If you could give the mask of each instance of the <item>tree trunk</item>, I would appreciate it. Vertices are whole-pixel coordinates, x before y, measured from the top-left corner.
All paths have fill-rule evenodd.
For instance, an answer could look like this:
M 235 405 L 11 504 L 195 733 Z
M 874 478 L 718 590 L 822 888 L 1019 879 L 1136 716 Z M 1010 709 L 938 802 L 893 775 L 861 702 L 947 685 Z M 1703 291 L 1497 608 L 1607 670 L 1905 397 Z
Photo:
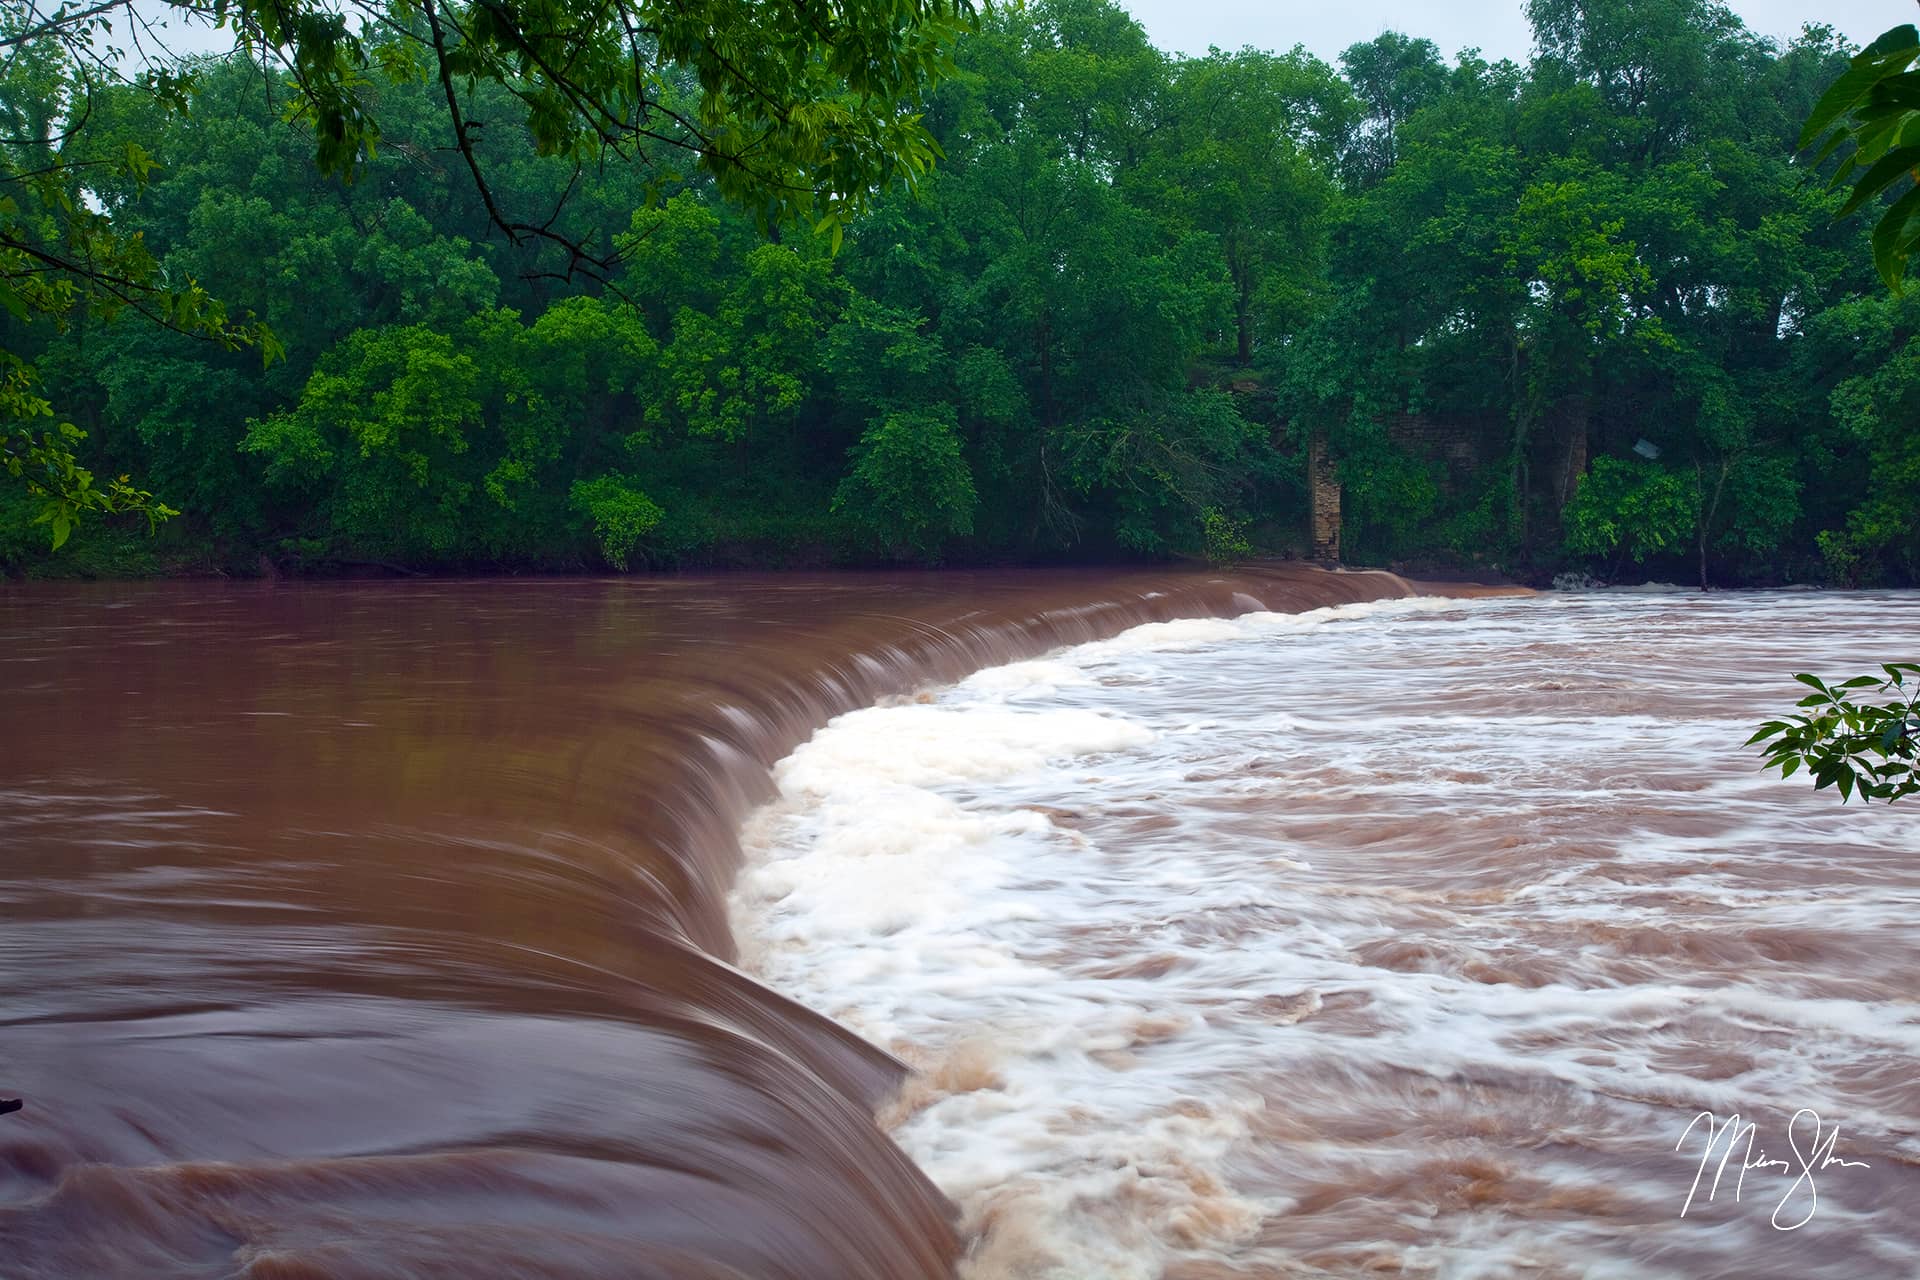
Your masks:
M 1229 266 L 1235 289 L 1238 363 L 1244 368 L 1252 363 L 1253 342 L 1252 323 L 1253 272 L 1248 268 L 1236 245 L 1230 256 Z
M 1697 508 L 1696 534 L 1698 551 L 1700 588 L 1703 592 L 1709 590 L 1708 566 L 1708 545 L 1711 528 L 1731 465 L 1731 457 L 1723 457 L 1710 502 L 1705 496 L 1703 469 L 1695 462 L 1697 491 L 1700 504 Z
M 1565 436 L 1564 460 L 1556 491 L 1556 511 L 1561 510 L 1573 499 L 1587 466 L 1589 449 L 1589 431 L 1591 415 L 1591 397 L 1582 391 L 1568 396 L 1562 403 L 1563 432 Z
M 1310 438 L 1308 451 L 1310 511 L 1310 556 L 1315 559 L 1338 563 L 1341 555 L 1341 492 L 1336 464 L 1332 458 L 1324 430 L 1315 430 Z
M 1049 428 L 1056 426 L 1050 317 L 1043 315 L 1037 327 L 1036 340 L 1038 347 L 1041 388 L 1041 411 L 1043 424 Z
M 1509 534 L 1518 549 L 1524 550 L 1528 538 L 1526 500 L 1527 477 L 1525 463 L 1525 443 L 1531 427 L 1529 395 L 1524 385 L 1522 348 L 1516 334 L 1513 339 L 1510 375 L 1514 404 L 1513 418 L 1514 426 L 1510 456 L 1510 493 Z

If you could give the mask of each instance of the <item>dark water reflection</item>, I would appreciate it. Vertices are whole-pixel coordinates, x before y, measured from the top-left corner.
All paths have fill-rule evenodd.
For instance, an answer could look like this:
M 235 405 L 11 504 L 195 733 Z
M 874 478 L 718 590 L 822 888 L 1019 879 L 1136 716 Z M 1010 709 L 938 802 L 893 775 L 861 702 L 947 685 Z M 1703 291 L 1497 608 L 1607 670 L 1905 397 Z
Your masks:
M 1402 595 L 1397 578 L 1292 571 L 1239 574 L 1112 573 L 224 586 L 185 584 L 0 591 L 0 1094 L 25 1096 L 26 1111 L 0 1120 L 0 1276 L 53 1277 L 908 1277 L 946 1275 L 956 1248 L 949 1205 L 873 1125 L 872 1110 L 898 1082 L 898 1064 L 734 971 L 724 911 L 740 817 L 766 793 L 765 769 L 832 714 L 882 695 L 1155 619 Z

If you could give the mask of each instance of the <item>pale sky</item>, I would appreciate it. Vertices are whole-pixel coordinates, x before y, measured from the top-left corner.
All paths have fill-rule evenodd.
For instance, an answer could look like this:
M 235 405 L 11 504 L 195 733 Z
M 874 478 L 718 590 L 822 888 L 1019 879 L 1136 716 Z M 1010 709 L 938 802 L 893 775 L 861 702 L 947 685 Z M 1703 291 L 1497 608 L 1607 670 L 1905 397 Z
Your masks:
M 1521 0 L 1348 0 L 1120 0 L 1145 27 L 1157 47 L 1199 56 L 1212 44 L 1229 50 L 1248 45 L 1281 52 L 1299 43 L 1331 63 L 1345 47 L 1392 29 L 1433 40 L 1449 59 L 1463 47 L 1477 46 L 1490 61 L 1505 57 L 1524 62 L 1531 52 L 1531 39 Z M 1909 0 L 1732 0 L 1731 6 L 1757 34 L 1790 38 L 1808 21 L 1826 22 L 1859 45 L 1891 27 L 1920 19 L 1920 10 Z
M 1525 62 L 1531 53 L 1531 33 L 1524 17 L 1523 0 L 1271 0 L 1119 0 L 1141 21 L 1157 48 L 1199 56 L 1212 44 L 1231 51 L 1247 46 L 1282 52 L 1299 43 L 1331 63 L 1348 46 L 1390 29 L 1433 40 L 1449 59 L 1465 47 L 1478 47 L 1490 61 L 1506 57 Z M 1828 23 L 1862 46 L 1884 30 L 1908 21 L 1920 22 L 1920 7 L 1911 0 L 1731 0 L 1731 6 L 1754 32 L 1787 40 L 1797 34 L 1803 24 L 1814 19 Z M 223 51 L 231 47 L 231 37 L 199 26 L 183 29 L 178 21 L 167 24 L 176 51 Z M 141 11 L 159 15 L 167 11 L 153 0 L 135 0 Z

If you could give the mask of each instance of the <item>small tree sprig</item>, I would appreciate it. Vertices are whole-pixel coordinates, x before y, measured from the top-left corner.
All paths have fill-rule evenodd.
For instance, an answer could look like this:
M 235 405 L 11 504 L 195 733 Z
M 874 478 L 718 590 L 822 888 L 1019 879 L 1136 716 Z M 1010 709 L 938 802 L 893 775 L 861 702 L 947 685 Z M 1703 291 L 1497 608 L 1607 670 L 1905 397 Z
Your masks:
M 1815 691 L 1798 701 L 1807 713 L 1765 723 L 1748 739 L 1748 745 L 1764 743 L 1765 768 L 1778 768 L 1785 779 L 1803 768 L 1815 779 L 1816 790 L 1835 786 L 1844 803 L 1857 794 L 1865 803 L 1877 799 L 1889 802 L 1920 792 L 1920 774 L 1916 774 L 1916 761 L 1920 761 L 1920 663 L 1883 663 L 1884 676 L 1861 675 L 1830 685 L 1812 674 L 1800 673 L 1793 677 Z M 1868 701 L 1869 693 L 1894 695 L 1886 702 Z

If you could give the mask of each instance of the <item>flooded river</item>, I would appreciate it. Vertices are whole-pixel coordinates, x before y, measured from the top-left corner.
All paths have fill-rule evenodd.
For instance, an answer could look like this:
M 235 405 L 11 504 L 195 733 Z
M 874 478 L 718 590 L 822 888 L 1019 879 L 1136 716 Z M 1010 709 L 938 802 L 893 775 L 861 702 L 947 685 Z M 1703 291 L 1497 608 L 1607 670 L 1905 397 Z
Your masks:
M 373 1277 L 818 1277 L 899 1280 L 948 1274 L 958 1245 L 952 1207 L 873 1122 L 901 1075 L 897 1062 L 738 972 L 725 909 L 743 818 L 771 793 L 766 769 L 837 712 L 1151 620 L 1404 595 L 1397 578 L 1295 571 L 1238 575 L 1102 572 L 631 580 L 104 586 L 0 590 L 0 1092 L 27 1105 L 0 1120 L 0 1276 L 8 1280 Z
M 1849 671 L 1920 641 L 1920 601 L 1872 596 L 1679 596 L 1426 600 L 1391 576 L 1278 570 L 1225 576 L 1165 572 L 8 589 L 0 601 L 0 1094 L 27 1102 L 0 1122 L 0 1277 L 580 1277 L 761 1278 L 1454 1276 L 1908 1276 L 1919 1273 L 1920 813 L 1859 810 L 1755 772 L 1743 731 L 1793 696 L 1790 670 Z M 1687 1197 L 1702 1155 L 1696 1113 L 1750 1117 L 1768 1154 L 1788 1157 L 1796 1108 L 1841 1129 L 1811 1217 L 1775 1169 Z
M 783 798 L 756 818 L 736 909 L 753 968 L 775 985 L 923 1068 L 887 1117 L 907 1153 L 964 1208 L 974 1279 L 1089 1277 L 1916 1277 L 1920 1267 L 1920 812 L 1860 809 L 1757 771 L 1744 737 L 1795 699 L 1794 669 L 1850 675 L 1920 641 L 1920 598 L 1687 594 L 1386 603 L 1159 625 L 978 675 L 929 697 L 847 714 L 777 767 Z M 1757 1126 L 1713 1189 L 1723 1159 L 1746 1121 Z

